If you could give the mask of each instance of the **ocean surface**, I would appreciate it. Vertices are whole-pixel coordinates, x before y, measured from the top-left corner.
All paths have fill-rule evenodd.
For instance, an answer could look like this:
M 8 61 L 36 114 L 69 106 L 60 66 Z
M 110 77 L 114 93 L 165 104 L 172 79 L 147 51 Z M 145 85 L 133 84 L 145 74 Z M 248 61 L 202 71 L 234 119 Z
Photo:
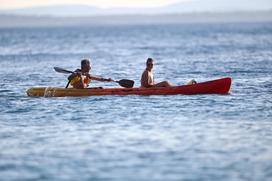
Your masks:
M 272 23 L 267 23 L 235 23 L 151 25 L 70 27 L 60 28 L 26 28 L 0 29 L 0 180 L 6 181 L 21 180 L 63 180 L 128 181 L 272 181 Z M 134 79 L 136 88 L 140 85 L 139 80 L 148 57 L 153 57 L 155 61 L 154 73 L 156 82 L 167 80 L 180 85 L 194 79 L 200 82 L 225 77 L 233 77 L 230 95 L 158 96 L 134 96 L 72 97 L 55 98 L 51 97 L 32 98 L 26 96 L 26 90 L 31 87 L 44 86 L 66 87 L 67 75 L 55 72 L 52 67 L 56 66 L 71 70 L 79 68 L 81 59 L 89 57 L 92 61 L 92 74 L 115 79 Z M 115 83 L 106 83 L 93 81 L 91 87 L 120 87 Z

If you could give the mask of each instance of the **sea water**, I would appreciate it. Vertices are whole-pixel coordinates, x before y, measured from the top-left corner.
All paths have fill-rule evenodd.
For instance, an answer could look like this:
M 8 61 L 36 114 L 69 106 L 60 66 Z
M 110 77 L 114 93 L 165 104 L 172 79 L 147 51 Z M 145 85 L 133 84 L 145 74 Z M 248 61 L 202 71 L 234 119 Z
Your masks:
M 157 181 L 177 181 L 184 180 L 191 181 L 246 180 L 267 181 L 272 180 L 272 23 L 217 23 L 209 24 L 136 25 L 48 28 L 12 28 L 0 29 L 0 180 L 80 180 Z M 74 70 L 80 67 L 80 59 L 90 58 L 92 62 L 92 74 L 115 79 L 131 79 L 135 81 L 135 87 L 139 86 L 140 77 L 148 57 L 155 58 L 154 74 L 156 82 L 167 80 L 179 85 L 185 84 L 193 78 L 199 82 L 225 77 L 232 77 L 233 81 L 229 95 L 159 96 L 134 96 L 68 97 L 57 98 L 49 97 L 31 98 L 26 95 L 26 89 L 37 86 L 65 87 L 68 75 L 57 73 L 52 68 L 56 66 L 70 70 Z M 120 87 L 115 83 L 93 82 L 90 87 Z

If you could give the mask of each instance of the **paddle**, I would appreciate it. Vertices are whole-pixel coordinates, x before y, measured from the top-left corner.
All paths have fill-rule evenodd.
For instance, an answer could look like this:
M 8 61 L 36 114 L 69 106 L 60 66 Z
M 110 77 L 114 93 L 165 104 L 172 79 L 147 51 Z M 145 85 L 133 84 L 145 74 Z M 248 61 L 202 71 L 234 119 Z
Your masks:
M 113 82 L 115 82 L 119 84 L 121 86 L 127 88 L 132 88 L 134 86 L 134 82 L 135 81 L 126 79 L 122 79 L 118 81 L 113 80 Z
M 67 70 L 57 67 L 54 67 L 54 69 L 56 72 L 70 74 L 75 72 Z
M 122 79 L 118 81 L 113 80 L 112 82 L 116 82 L 117 83 L 121 86 L 127 88 L 132 88 L 134 84 L 134 82 L 135 81 L 126 79 Z M 76 72 L 71 71 L 58 67 L 54 67 L 54 70 L 59 73 L 62 73 L 71 74 Z M 71 81 L 69 81 L 66 86 L 66 88 L 69 86 L 70 82 Z

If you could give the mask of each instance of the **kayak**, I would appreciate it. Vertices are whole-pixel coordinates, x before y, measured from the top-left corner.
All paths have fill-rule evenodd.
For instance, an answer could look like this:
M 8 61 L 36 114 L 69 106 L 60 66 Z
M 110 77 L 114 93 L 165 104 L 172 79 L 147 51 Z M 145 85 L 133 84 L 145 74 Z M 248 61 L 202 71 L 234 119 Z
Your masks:
M 33 97 L 64 97 L 69 96 L 73 97 L 78 96 L 93 96 L 116 95 L 171 95 L 175 95 L 180 94 L 185 95 L 208 94 L 228 94 L 230 90 L 231 84 L 231 78 L 227 77 L 228 78 L 224 78 L 205 82 L 189 85 L 185 85 L 170 87 L 164 87 L 142 88 L 104 88 L 100 87 L 94 88 L 79 89 L 71 88 L 47 87 L 37 87 L 31 88 L 27 90 L 27 95 Z
M 101 88 L 103 87 L 93 88 L 80 89 L 70 88 L 48 87 L 37 87 L 31 88 L 27 90 L 27 95 L 33 97 L 60 97 L 73 96 L 71 97 L 80 96 L 93 96 L 116 95 L 147 95 L 145 96 L 152 95 L 175 95 L 180 94 L 185 95 L 208 94 L 228 94 L 230 90 L 231 84 L 231 77 L 226 77 L 228 78 L 223 78 L 215 80 L 189 85 L 185 85 L 170 87 L 164 87 L 142 88 Z

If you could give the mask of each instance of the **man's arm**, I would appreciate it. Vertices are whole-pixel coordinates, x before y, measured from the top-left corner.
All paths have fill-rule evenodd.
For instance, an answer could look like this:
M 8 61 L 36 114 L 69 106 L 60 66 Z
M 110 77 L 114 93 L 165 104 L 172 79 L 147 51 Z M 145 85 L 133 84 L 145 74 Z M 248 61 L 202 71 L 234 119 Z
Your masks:
M 91 75 L 89 75 L 89 78 L 92 80 L 100 81 L 105 82 L 109 82 L 114 81 L 110 78 L 106 79 L 104 78 Z

